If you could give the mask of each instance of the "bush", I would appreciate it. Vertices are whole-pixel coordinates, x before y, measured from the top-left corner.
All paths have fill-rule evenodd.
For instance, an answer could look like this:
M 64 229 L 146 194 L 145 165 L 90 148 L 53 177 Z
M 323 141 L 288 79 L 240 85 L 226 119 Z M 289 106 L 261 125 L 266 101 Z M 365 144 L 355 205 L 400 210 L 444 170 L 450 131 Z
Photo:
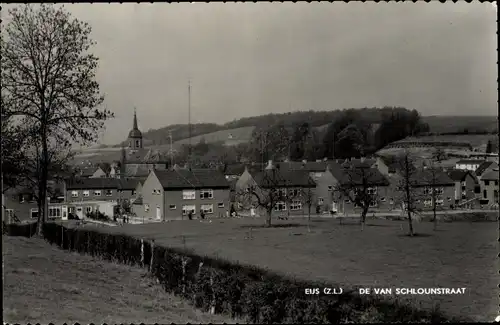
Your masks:
M 87 218 L 98 221 L 101 221 L 106 222 L 111 220 L 110 218 L 101 212 L 99 211 L 94 211 L 86 214 Z
M 402 305 L 397 301 L 385 301 L 358 295 L 355 290 L 345 291 L 342 295 L 324 296 L 304 296 L 304 288 L 332 286 L 325 283 L 300 281 L 259 269 L 253 266 L 246 266 L 221 259 L 197 255 L 189 251 L 155 246 L 151 255 L 151 243 L 143 241 L 144 266 L 149 266 L 153 256 L 151 271 L 168 293 L 174 293 L 187 299 L 196 307 L 206 311 L 212 310 L 218 313 L 226 313 L 235 318 L 245 319 L 251 323 L 334 323 L 350 321 L 359 322 L 442 322 L 447 320 L 438 310 L 422 311 L 412 306 Z M 114 235 L 87 229 L 67 229 L 57 223 L 45 223 L 44 228 L 44 235 L 47 241 L 67 249 L 131 265 L 141 263 L 141 240 L 121 234 Z
M 29 238 L 35 235 L 37 230 L 37 222 L 33 222 L 24 224 L 17 224 L 15 223 L 11 224 L 7 224 L 3 221 L 3 227 L 2 232 L 4 235 L 11 236 L 21 236 Z

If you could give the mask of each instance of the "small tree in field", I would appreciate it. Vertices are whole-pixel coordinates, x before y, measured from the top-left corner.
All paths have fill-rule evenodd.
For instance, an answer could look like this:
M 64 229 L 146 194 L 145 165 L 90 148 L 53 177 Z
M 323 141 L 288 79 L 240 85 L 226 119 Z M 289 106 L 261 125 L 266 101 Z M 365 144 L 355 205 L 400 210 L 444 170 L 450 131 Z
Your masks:
M 95 79 L 98 59 L 88 51 L 94 43 L 89 37 L 91 30 L 88 24 L 72 18 L 62 7 L 57 9 L 53 5 L 41 4 L 35 9 L 29 4 L 9 11 L 11 18 L 1 36 L 1 57 L 2 103 L 8 103 L 4 108 L 9 116 L 16 116 L 20 118 L 19 125 L 28 132 L 30 141 L 37 141 L 36 161 L 39 165 L 34 174 L 37 184 L 39 214 L 38 235 L 42 235 L 42 226 L 47 216 L 47 183 L 50 167 L 53 162 L 50 157 L 50 147 L 68 149 L 76 143 L 89 144 L 96 140 L 105 120 L 113 115 L 110 111 L 99 109 L 104 99 L 99 90 L 99 86 Z
M 409 235 L 414 236 L 413 224 L 412 219 L 412 213 L 417 213 L 417 205 L 416 205 L 419 195 L 418 193 L 421 181 L 417 180 L 418 172 L 412 161 L 412 156 L 409 151 L 405 151 L 397 160 L 397 167 L 399 171 L 399 178 L 396 189 L 400 194 L 400 199 L 402 203 L 403 211 L 406 211 L 409 224 Z
M 266 225 L 271 228 L 272 222 L 273 211 L 281 205 L 285 205 L 295 199 L 301 198 L 301 191 L 292 191 L 291 189 L 295 187 L 290 177 L 290 173 L 284 173 L 276 168 L 264 171 L 255 175 L 254 182 L 250 183 L 246 188 L 239 192 L 239 196 L 246 197 L 253 202 L 255 206 L 262 208 L 266 211 Z M 304 187 L 311 186 L 313 188 L 314 184 L 308 175 L 302 175 L 307 177 L 307 179 L 304 177 L 303 183 L 307 182 Z
M 436 166 L 433 160 L 427 163 L 429 167 L 426 171 L 426 176 L 425 182 L 429 185 L 427 191 L 430 196 L 431 200 L 433 214 L 434 230 L 437 230 L 437 201 L 440 197 L 439 190 L 438 192 L 439 178 L 440 170 Z
M 367 166 L 353 166 L 351 167 L 347 167 L 344 171 L 344 176 L 335 187 L 334 192 L 341 198 L 347 198 L 356 205 L 361 208 L 360 222 L 363 228 L 364 227 L 366 216 L 370 207 L 374 207 L 376 204 L 378 195 L 377 186 L 387 186 L 388 182 L 380 173 L 377 169 L 371 168 Z
M 307 206 L 308 216 L 308 231 L 310 231 L 310 230 L 311 210 L 313 205 L 317 202 L 315 202 L 315 197 L 314 193 L 313 188 L 309 187 L 301 191 L 303 203 Z

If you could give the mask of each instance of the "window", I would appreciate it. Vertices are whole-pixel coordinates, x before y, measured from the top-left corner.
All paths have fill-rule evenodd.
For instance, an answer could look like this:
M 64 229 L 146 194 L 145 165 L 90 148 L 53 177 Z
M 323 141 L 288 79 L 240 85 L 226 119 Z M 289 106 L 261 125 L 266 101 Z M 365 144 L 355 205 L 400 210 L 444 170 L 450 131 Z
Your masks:
M 333 191 L 333 186 L 329 185 L 331 186 L 328 186 L 328 191 Z
M 373 207 L 372 208 L 377 206 L 377 201 L 376 200 L 372 200 L 371 202 L 370 200 L 369 207 Z
M 489 186 L 489 180 L 485 180 L 484 182 L 485 186 Z
M 105 191 L 105 195 L 109 197 L 110 196 L 112 196 L 113 192 L 112 194 L 112 190 L 109 190 L 109 189 Z
M 183 205 L 182 208 L 182 215 L 184 216 L 188 215 L 189 211 L 191 211 L 193 215 L 196 213 L 196 206 L 194 205 Z
M 20 203 L 24 203 L 25 201 L 24 195 L 21 194 L 19 197 L 19 201 Z
M 94 192 L 94 196 L 101 196 L 101 190 L 95 190 Z
M 14 210 L 12 209 L 5 209 L 6 215 L 8 222 L 11 222 L 11 220 L 14 215 Z
M 75 207 L 68 207 L 68 213 L 75 213 Z
M 72 191 L 71 193 L 71 197 L 78 197 L 78 191 Z
M 183 199 L 186 200 L 194 200 L 196 197 L 196 192 L 193 190 L 183 190 L 182 195 L 183 193 Z
M 84 190 L 82 193 L 83 196 L 85 197 L 89 197 L 90 193 L 90 191 L 88 190 Z
M 444 188 L 442 187 L 438 187 L 440 188 L 434 188 L 434 192 L 438 194 L 443 194 L 444 190 Z
M 140 145 L 140 141 L 138 140 L 136 140 L 136 147 L 139 147 Z
M 486 199 L 487 197 L 487 190 L 483 190 L 483 198 Z
M 158 189 L 153 189 L 152 193 L 153 195 L 157 195 L 161 194 L 161 191 Z
M 495 186 L 498 186 L 499 183 L 498 180 L 495 180 L 495 184 L 494 182 Z
M 437 199 L 436 202 L 436 206 L 442 206 L 444 204 L 444 200 L 442 199 Z
M 209 214 L 213 213 L 213 204 L 203 204 L 205 205 L 201 205 L 201 209 L 200 210 L 207 214 Z
M 148 212 L 150 208 L 149 204 L 145 204 L 144 206 L 145 212 Z
M 289 192 L 290 197 L 298 197 L 299 195 L 299 190 L 297 189 L 290 189 Z
M 38 218 L 38 214 L 39 212 L 38 208 L 33 208 L 30 210 L 31 216 L 31 218 Z
M 350 199 L 346 199 L 343 201 L 347 204 L 349 204 L 351 202 Z
M 275 204 L 274 209 L 276 211 L 286 211 L 286 203 L 281 201 Z
M 132 195 L 136 195 L 136 191 L 134 190 L 132 190 Z
M 390 198 L 389 202 L 391 205 L 395 203 L 394 202 L 393 198 Z
M 324 203 L 324 198 L 320 197 L 318 199 L 318 205 L 323 205 Z
M 323 173 L 319 172 L 315 172 L 317 173 L 314 173 L 314 177 L 319 178 L 323 176 Z
M 386 202 L 386 198 L 385 197 L 381 197 L 383 198 L 380 198 L 381 203 L 382 202 Z
M 367 188 L 367 194 L 372 195 L 376 195 L 377 193 L 377 188 L 375 187 L 371 187 Z
M 275 189 L 275 194 L 278 196 L 282 197 L 286 197 L 287 195 L 287 190 L 285 188 L 281 188 L 279 189 Z
M 176 209 L 176 205 L 172 204 L 170 204 L 169 207 L 170 210 L 175 210 Z
M 453 199 L 450 197 L 448 197 L 447 200 L 450 201 Z
M 300 201 L 292 201 L 292 203 L 290 205 L 290 210 L 293 211 L 302 210 L 302 202 Z
M 203 190 L 200 190 L 200 199 L 213 199 L 213 190 L 211 189 L 207 189 Z M 184 199 L 186 199 L 185 197 Z
M 87 214 L 92 212 L 92 207 L 91 206 L 87 206 L 85 210 Z
M 427 187 L 425 187 L 423 191 L 424 194 L 431 194 L 431 189 Z
M 218 208 L 224 208 L 224 202 L 219 202 L 218 204 Z
M 462 181 L 461 183 L 462 187 L 465 187 L 466 185 L 466 181 Z

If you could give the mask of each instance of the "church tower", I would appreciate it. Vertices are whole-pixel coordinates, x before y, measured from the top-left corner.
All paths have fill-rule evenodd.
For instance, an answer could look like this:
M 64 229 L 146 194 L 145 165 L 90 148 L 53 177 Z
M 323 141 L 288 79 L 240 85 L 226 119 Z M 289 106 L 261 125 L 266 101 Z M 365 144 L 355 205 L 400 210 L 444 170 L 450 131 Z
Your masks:
M 142 134 L 140 130 L 138 128 L 136 111 L 134 107 L 134 112 L 133 129 L 129 132 L 128 139 L 129 149 L 135 150 L 142 149 L 143 145 L 142 140 Z

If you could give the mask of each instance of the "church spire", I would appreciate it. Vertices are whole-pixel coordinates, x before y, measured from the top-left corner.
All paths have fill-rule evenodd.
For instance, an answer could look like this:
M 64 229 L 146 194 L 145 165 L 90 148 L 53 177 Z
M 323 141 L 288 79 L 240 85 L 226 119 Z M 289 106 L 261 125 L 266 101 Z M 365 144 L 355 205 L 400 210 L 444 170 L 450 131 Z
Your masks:
M 136 109 L 134 106 L 134 115 L 133 126 L 133 130 L 138 130 L 137 117 L 136 113 Z

